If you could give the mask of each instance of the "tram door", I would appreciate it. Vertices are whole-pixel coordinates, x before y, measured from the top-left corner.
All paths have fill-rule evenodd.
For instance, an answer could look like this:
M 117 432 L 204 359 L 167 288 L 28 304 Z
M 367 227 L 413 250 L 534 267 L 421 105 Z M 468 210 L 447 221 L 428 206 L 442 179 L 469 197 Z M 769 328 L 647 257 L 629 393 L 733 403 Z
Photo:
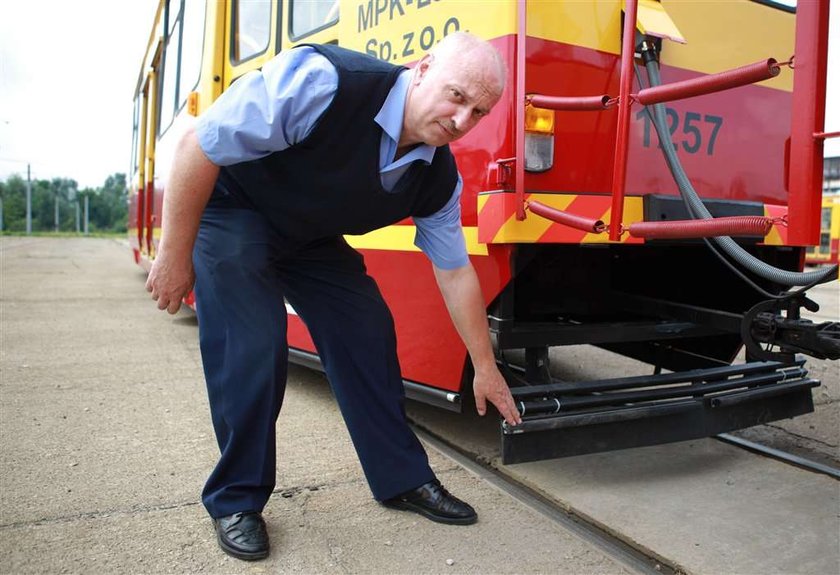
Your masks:
M 154 244 L 153 239 L 154 229 L 155 153 L 158 128 L 158 92 L 161 48 L 160 44 L 156 51 L 151 70 L 147 74 L 142 92 L 142 102 L 139 151 L 140 156 L 138 164 L 139 168 L 137 214 L 137 232 L 140 251 L 150 259 L 154 257 Z

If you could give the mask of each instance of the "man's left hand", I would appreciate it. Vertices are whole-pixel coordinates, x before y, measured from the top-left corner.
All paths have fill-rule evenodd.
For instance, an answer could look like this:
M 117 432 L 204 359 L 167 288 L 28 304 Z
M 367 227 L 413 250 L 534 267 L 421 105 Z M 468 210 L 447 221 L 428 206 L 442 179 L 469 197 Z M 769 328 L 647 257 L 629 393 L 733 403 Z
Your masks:
M 502 375 L 495 367 L 485 372 L 476 372 L 473 385 L 476 408 L 479 415 L 483 416 L 486 412 L 486 402 L 490 401 L 498 410 L 501 415 L 509 425 L 519 425 L 522 421 L 508 386 Z

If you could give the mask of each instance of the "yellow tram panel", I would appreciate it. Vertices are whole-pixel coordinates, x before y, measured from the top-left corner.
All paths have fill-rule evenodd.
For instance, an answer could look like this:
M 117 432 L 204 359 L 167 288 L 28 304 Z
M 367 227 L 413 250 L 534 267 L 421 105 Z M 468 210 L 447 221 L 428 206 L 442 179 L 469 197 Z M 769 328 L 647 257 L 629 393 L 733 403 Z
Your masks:
M 513 0 L 491 0 L 478 3 L 459 0 L 416 0 L 412 2 L 386 2 L 382 0 L 357 0 L 342 3 L 342 13 L 338 24 L 340 45 L 360 52 L 369 54 L 394 64 L 404 64 L 415 61 L 445 36 L 457 31 L 468 31 L 482 38 L 489 39 L 517 33 L 517 2 Z
M 768 10 L 766 5 L 748 0 L 728 0 L 724 3 L 680 0 L 663 0 L 660 5 L 671 22 L 678 22 L 680 35 L 686 44 L 670 41 L 664 42 L 661 59 L 663 65 L 705 74 L 716 73 L 773 57 L 783 62 L 794 53 L 794 37 L 790 32 L 794 14 L 779 10 Z M 620 52 L 623 0 L 600 0 L 596 2 L 559 2 L 552 0 L 530 0 L 527 4 L 527 36 L 573 45 L 616 55 Z M 781 74 L 780 76 L 758 84 L 776 89 L 792 91 L 793 74 Z M 738 38 L 738 50 L 734 52 L 728 42 L 705 43 L 701 52 L 692 42 L 710 37 Z M 720 4 L 725 4 L 725 17 L 715 17 L 715 12 L 720 9 Z

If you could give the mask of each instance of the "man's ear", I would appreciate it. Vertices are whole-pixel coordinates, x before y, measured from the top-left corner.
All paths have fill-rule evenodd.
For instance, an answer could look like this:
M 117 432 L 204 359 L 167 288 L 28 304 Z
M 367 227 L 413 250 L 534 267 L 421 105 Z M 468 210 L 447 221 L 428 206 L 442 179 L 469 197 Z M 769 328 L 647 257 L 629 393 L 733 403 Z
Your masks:
M 416 66 L 416 70 L 414 78 L 414 83 L 419 84 L 425 76 L 429 68 L 434 60 L 434 55 L 427 52 L 421 59 Z

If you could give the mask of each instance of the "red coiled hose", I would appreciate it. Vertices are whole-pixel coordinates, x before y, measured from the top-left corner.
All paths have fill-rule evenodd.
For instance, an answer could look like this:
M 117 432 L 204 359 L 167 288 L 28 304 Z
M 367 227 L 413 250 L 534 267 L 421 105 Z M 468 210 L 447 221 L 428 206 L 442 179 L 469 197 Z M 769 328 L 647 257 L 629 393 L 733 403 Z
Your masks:
M 770 218 L 759 216 L 737 216 L 708 219 L 643 222 L 637 222 L 630 225 L 628 231 L 632 236 L 649 239 L 680 239 L 725 236 L 766 236 L 772 228 L 774 221 Z
M 603 221 L 587 218 L 561 211 L 536 201 L 529 201 L 526 206 L 532 213 L 553 221 L 578 229 L 592 233 L 600 233 L 605 231 L 606 227 Z
M 753 64 L 715 74 L 699 77 L 684 81 L 670 83 L 644 89 L 633 96 L 640 104 L 647 105 L 676 100 L 716 92 L 765 80 L 778 75 L 780 71 L 780 67 L 775 59 L 771 58 Z
M 629 231 L 631 236 L 648 239 L 683 239 L 725 236 L 767 236 L 775 222 L 772 218 L 761 216 L 734 216 L 705 219 L 641 222 L 634 223 L 621 231 Z M 537 215 L 561 224 L 591 233 L 602 233 L 608 229 L 603 221 L 568 213 L 535 201 L 529 201 L 526 206 L 528 210 Z
M 577 97 L 564 97 L 548 96 L 535 94 L 527 97 L 531 105 L 538 108 L 557 110 L 580 111 L 594 111 L 606 109 L 610 98 L 608 95 Z

